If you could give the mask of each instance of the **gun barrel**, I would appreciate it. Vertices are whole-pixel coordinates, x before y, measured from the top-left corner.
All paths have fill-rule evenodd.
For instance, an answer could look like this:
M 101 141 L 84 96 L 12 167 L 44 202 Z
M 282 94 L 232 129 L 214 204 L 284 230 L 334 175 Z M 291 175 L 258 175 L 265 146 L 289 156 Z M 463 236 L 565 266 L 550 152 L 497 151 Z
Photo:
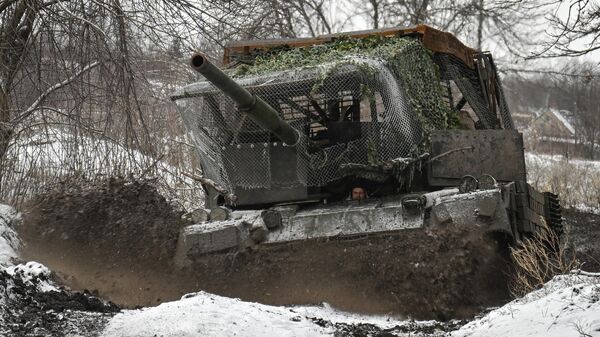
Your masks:
M 201 74 L 216 87 L 229 97 L 237 104 L 240 111 L 244 112 L 261 127 L 271 132 L 287 145 L 297 145 L 300 136 L 298 131 L 281 119 L 277 111 L 258 96 L 254 95 L 237 83 L 207 59 L 205 55 L 198 53 L 193 55 L 190 62 L 192 67 Z

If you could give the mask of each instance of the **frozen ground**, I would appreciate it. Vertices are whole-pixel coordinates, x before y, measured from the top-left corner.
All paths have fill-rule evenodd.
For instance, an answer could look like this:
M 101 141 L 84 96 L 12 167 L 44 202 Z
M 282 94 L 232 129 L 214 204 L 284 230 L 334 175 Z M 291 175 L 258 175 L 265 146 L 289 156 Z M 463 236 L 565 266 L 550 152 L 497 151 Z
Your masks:
M 558 337 L 577 336 L 585 337 L 594 336 L 600 336 L 600 274 L 573 274 L 557 276 L 542 288 L 489 313 L 483 317 L 469 323 L 450 335 L 458 337 L 475 336 L 499 337 L 512 336 L 554 336 Z
M 366 316 L 338 311 L 326 305 L 318 307 L 276 307 L 232 299 L 202 292 L 184 296 L 181 300 L 162 304 L 156 307 L 137 310 L 126 310 L 111 319 L 102 336 L 107 337 L 128 336 L 132 337 L 151 336 L 212 336 L 216 337 L 243 336 L 361 336 L 382 334 L 388 336 L 440 336 L 457 327 L 458 322 L 444 323 L 433 321 L 411 321 L 398 317 Z
M 327 306 L 317 307 L 274 307 L 222 297 L 202 292 L 189 295 L 180 300 L 163 304 L 156 307 L 124 311 L 111 319 L 102 336 L 175 336 L 311 336 L 448 336 L 459 337 L 476 336 L 497 337 L 516 336 L 554 336 L 558 337 L 579 336 L 600 336 L 600 274 L 576 273 L 569 275 L 557 276 L 540 289 L 500 307 L 461 327 L 461 322 L 442 323 L 433 321 L 416 322 L 397 317 L 367 316 L 340 312 Z
M 4 205 L 0 205 L 0 336 L 95 336 L 117 309 L 114 305 L 104 303 L 98 299 L 85 293 L 73 292 L 58 287 L 52 279 L 52 273 L 48 268 L 36 262 L 17 263 L 17 252 L 20 244 L 14 229 L 20 224 L 20 215 L 13 209 Z

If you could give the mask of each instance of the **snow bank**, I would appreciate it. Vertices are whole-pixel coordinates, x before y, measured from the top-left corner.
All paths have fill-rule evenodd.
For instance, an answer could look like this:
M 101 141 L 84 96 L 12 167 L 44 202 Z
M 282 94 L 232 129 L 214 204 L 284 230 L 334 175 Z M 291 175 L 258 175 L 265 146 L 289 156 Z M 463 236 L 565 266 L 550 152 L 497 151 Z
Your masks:
M 326 303 L 321 306 L 300 306 L 289 308 L 290 312 L 294 312 L 304 317 L 324 320 L 334 324 L 338 323 L 349 324 L 372 324 L 384 329 L 388 329 L 408 323 L 400 317 L 384 315 L 366 315 L 355 313 L 345 312 L 337 310 Z M 436 321 L 420 321 L 419 323 L 424 324 L 433 323 Z
M 241 301 L 204 292 L 185 295 L 181 300 L 162 304 L 156 307 L 144 308 L 137 310 L 126 310 L 112 318 L 103 332 L 102 337 L 160 336 L 164 337 L 209 336 L 221 337 L 234 336 L 338 336 L 354 335 L 359 336 L 375 335 L 414 336 L 442 336 L 453 325 L 432 321 L 413 321 L 393 316 L 364 315 L 339 311 L 326 304 L 319 306 L 297 306 L 293 307 L 273 306 Z
M 17 252 L 20 243 L 17 235 L 14 229 L 21 220 L 20 214 L 13 208 L 7 205 L 0 204 L 0 268 L 10 265 L 12 260 L 16 259 L 18 255 Z
M 32 261 L 22 264 L 12 265 L 18 256 L 18 250 L 20 243 L 15 228 L 21 221 L 21 214 L 11 207 L 7 205 L 0 204 L 0 310 L 5 297 L 11 297 L 14 289 L 26 287 L 38 292 L 56 291 L 57 289 L 50 280 L 51 271 L 42 264 Z
M 32 287 L 39 292 L 59 291 L 50 279 L 51 271 L 45 266 L 39 263 L 32 261 L 25 263 L 7 267 L 4 270 L 13 280 L 18 279 L 21 286 Z
M 218 296 L 203 292 L 185 296 L 181 300 L 162 304 L 156 307 L 125 311 L 115 316 L 109 323 L 102 336 L 106 337 L 133 336 L 203 336 L 207 337 L 246 336 L 329 336 L 333 334 L 332 328 L 324 328 L 288 308 L 270 306 Z
M 62 289 L 56 286 L 51 279 L 51 270 L 36 262 L 26 262 L 28 263 L 5 267 L 0 267 L 0 336 L 96 336 L 108 320 L 118 308 L 114 305 L 105 303 L 85 293 L 77 293 Z
M 493 337 L 520 336 L 545 336 L 549 337 L 588 336 L 600 336 L 600 274 L 587 274 L 591 276 L 579 275 L 563 275 L 557 276 L 542 288 L 492 311 L 483 317 L 469 323 L 450 335 L 456 337 L 479 336 Z

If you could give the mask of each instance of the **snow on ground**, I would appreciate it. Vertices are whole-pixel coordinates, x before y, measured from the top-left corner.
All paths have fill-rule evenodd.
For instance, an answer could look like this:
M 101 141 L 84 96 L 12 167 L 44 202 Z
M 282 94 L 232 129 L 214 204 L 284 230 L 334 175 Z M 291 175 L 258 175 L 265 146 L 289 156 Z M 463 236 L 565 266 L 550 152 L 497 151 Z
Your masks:
M 289 308 L 290 312 L 294 312 L 305 317 L 325 320 L 333 323 L 354 324 L 372 324 L 382 328 L 388 329 L 406 323 L 406 320 L 401 317 L 390 315 L 366 315 L 355 313 L 351 313 L 338 310 L 325 303 L 321 306 L 300 306 Z M 436 321 L 422 321 L 423 324 L 432 323 Z
M 182 171 L 190 172 L 191 168 L 172 165 L 163 160 L 163 156 L 156 158 L 121 144 L 108 138 L 76 133 L 71 129 L 56 127 L 48 127 L 41 130 L 33 129 L 16 140 L 9 149 L 6 157 L 11 159 L 5 164 L 4 170 L 0 172 L 3 176 L 3 188 L 0 192 L 0 199 L 13 201 L 26 199 L 43 191 L 45 186 L 53 184 L 66 177 L 75 176 L 84 173 L 85 177 L 92 180 L 103 177 L 132 176 L 154 180 L 160 193 L 166 198 L 188 210 L 203 206 L 204 193 L 198 182 L 184 175 Z M 170 148 L 165 145 L 166 151 Z
M 413 322 L 395 316 L 371 316 L 342 312 L 327 306 L 278 307 L 252 303 L 201 292 L 184 296 L 181 300 L 162 304 L 156 307 L 124 311 L 112 318 L 102 336 L 106 337 L 121 336 L 220 336 L 342 336 L 339 324 L 350 326 L 373 325 L 380 332 L 384 331 L 390 336 L 422 336 L 426 335 L 462 337 L 551 336 L 561 337 L 576 336 L 600 337 L 600 274 L 580 272 L 557 276 L 542 288 L 492 311 L 452 332 L 423 328 L 441 323 L 435 321 Z M 409 324 L 420 326 L 415 331 L 407 332 Z
M 557 276 L 542 288 L 492 311 L 483 317 L 469 323 L 450 335 L 455 337 L 482 336 L 491 337 L 522 336 L 559 337 L 578 336 L 591 337 L 600 336 L 600 274 L 590 274 L 585 275 L 578 274 Z
M 117 315 L 110 321 L 103 335 L 104 337 L 133 336 L 217 336 L 221 337 L 232 336 L 261 336 L 265 335 L 276 336 L 320 336 L 329 335 L 334 331 L 318 326 L 306 318 L 285 308 L 262 305 L 214 295 L 203 292 L 192 295 L 177 301 L 164 303 L 156 307 L 127 311 Z
M 447 336 L 460 337 L 553 336 L 560 337 L 579 336 L 600 337 L 600 274 L 581 273 L 557 276 L 542 288 L 492 311 L 452 332 L 445 332 L 453 329 L 451 323 L 441 330 L 436 321 L 414 322 L 391 316 L 369 316 L 338 311 L 328 306 L 290 307 L 278 307 L 246 302 L 202 292 L 185 296 L 182 300 L 162 304 L 156 307 L 124 311 L 111 319 L 102 337 L 122 336 L 233 336 L 342 336 L 356 327 L 370 325 L 375 328 L 363 335 L 377 335 L 383 333 L 387 336 Z M 346 328 L 340 329 L 340 324 Z
M 10 265 L 11 261 L 17 258 L 17 251 L 19 247 L 19 240 L 14 228 L 21 219 L 20 214 L 13 208 L 6 205 L 0 204 L 0 268 Z
M 600 214 L 600 161 L 583 160 L 566 158 L 560 155 L 552 155 L 532 153 L 526 153 L 525 157 L 528 174 L 528 182 L 541 191 L 550 191 L 559 195 L 561 203 L 564 207 L 575 208 L 585 212 Z
M 572 164 L 581 168 L 585 168 L 594 169 L 600 171 L 600 161 L 580 159 L 568 159 L 562 155 L 539 154 L 539 153 L 526 152 L 525 156 L 527 163 L 534 161 L 544 164 L 549 165 L 553 163 L 568 162 Z
M 52 279 L 51 271 L 42 264 L 32 261 L 24 263 L 18 263 L 18 256 L 19 240 L 15 230 L 21 220 L 20 214 L 11 207 L 0 204 L 0 336 L 83 336 L 87 337 L 96 336 L 108 320 L 118 309 L 115 305 L 107 304 L 85 293 L 72 292 L 58 287 Z
M 12 279 L 20 279 L 19 282 L 23 285 L 29 287 L 34 287 L 36 291 L 41 292 L 58 291 L 58 289 L 50 279 L 51 271 L 45 266 L 34 261 L 30 261 L 25 263 L 6 267 L 4 270 Z
M 392 316 L 370 316 L 344 312 L 336 310 L 327 305 L 294 307 L 271 306 L 228 298 L 204 292 L 185 295 L 181 300 L 165 303 L 156 307 L 124 311 L 111 319 L 102 335 L 103 337 L 172 336 L 213 336 L 218 337 L 241 336 L 338 336 L 353 335 L 359 331 L 358 335 L 368 335 L 370 331 L 375 335 L 384 331 L 390 336 L 442 336 L 447 325 L 432 321 L 415 322 Z
M 73 292 L 59 288 L 51 279 L 51 271 L 41 264 L 31 261 L 26 263 L 5 267 L 0 267 L 0 336 L 83 336 L 88 337 L 97 336 L 114 312 L 118 310 L 114 305 L 106 304 L 88 294 Z

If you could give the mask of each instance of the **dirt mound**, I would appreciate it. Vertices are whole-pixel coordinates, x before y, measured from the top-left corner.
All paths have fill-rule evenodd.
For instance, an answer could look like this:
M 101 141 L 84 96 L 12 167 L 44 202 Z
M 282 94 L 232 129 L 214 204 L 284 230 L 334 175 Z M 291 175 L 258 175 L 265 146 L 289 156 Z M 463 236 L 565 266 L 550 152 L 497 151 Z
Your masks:
M 180 227 L 184 225 L 180 213 L 173 210 L 150 184 L 111 180 L 102 184 L 58 190 L 40 197 L 30 204 L 25 215 L 22 237 L 25 244 L 24 257 L 40 261 L 57 273 L 65 283 L 76 289 L 90 289 L 120 305 L 130 307 L 154 305 L 164 301 L 176 299 L 186 293 L 204 290 L 222 295 L 276 305 L 329 303 L 339 308 L 366 313 L 397 313 L 419 318 L 443 319 L 469 317 L 485 307 L 500 304 L 508 298 L 506 263 L 498 253 L 495 243 L 473 227 L 455 225 L 425 230 L 406 230 L 399 235 L 370 236 L 345 240 L 313 241 L 274 246 L 260 246 L 254 251 L 225 253 L 203 257 L 186 270 L 176 270 L 171 264 Z
M 181 218 L 182 212 L 176 210 L 159 194 L 154 186 L 148 182 L 130 181 L 122 179 L 110 179 L 100 183 L 64 184 L 39 196 L 23 207 L 24 221 L 18 232 L 24 244 L 21 253 L 22 258 L 41 262 L 53 270 L 61 282 L 75 289 L 87 289 L 122 306 L 131 307 L 154 305 L 162 301 L 177 299 L 184 293 L 196 290 L 195 282 L 175 277 L 171 265 L 180 228 L 187 224 Z
M 451 225 L 446 227 L 426 230 L 407 230 L 395 236 L 374 236 L 342 241 L 316 241 L 261 248 L 252 252 L 205 257 L 195 262 L 192 268 L 197 280 L 208 291 L 274 305 L 319 303 L 323 301 L 347 310 L 372 313 L 398 313 L 421 319 L 443 319 L 471 317 L 486 307 L 504 303 L 508 298 L 508 264 L 493 240 L 482 234 L 478 229 L 468 226 Z
M 87 293 L 69 291 L 51 286 L 52 282 L 49 279 L 50 271 L 39 273 L 30 270 L 44 268 L 34 262 L 30 263 L 9 268 L 11 272 L 6 269 L 0 269 L 0 334 L 8 336 L 64 336 L 71 332 L 90 336 L 99 331 L 101 327 L 119 308 L 112 303 L 107 303 Z
M 25 219 L 21 236 L 25 242 L 31 244 L 35 241 L 55 242 L 58 246 L 64 245 L 65 250 L 74 247 L 84 250 L 72 253 L 80 253 L 89 257 L 96 256 L 101 259 L 103 264 L 113 261 L 118 262 L 123 259 L 132 260 L 140 263 L 170 260 L 175 248 L 179 230 L 185 223 L 181 218 L 182 212 L 176 211 L 156 190 L 150 183 L 135 181 L 127 181 L 123 179 L 110 179 L 103 182 L 71 185 L 65 185 L 37 197 L 26 206 Z

